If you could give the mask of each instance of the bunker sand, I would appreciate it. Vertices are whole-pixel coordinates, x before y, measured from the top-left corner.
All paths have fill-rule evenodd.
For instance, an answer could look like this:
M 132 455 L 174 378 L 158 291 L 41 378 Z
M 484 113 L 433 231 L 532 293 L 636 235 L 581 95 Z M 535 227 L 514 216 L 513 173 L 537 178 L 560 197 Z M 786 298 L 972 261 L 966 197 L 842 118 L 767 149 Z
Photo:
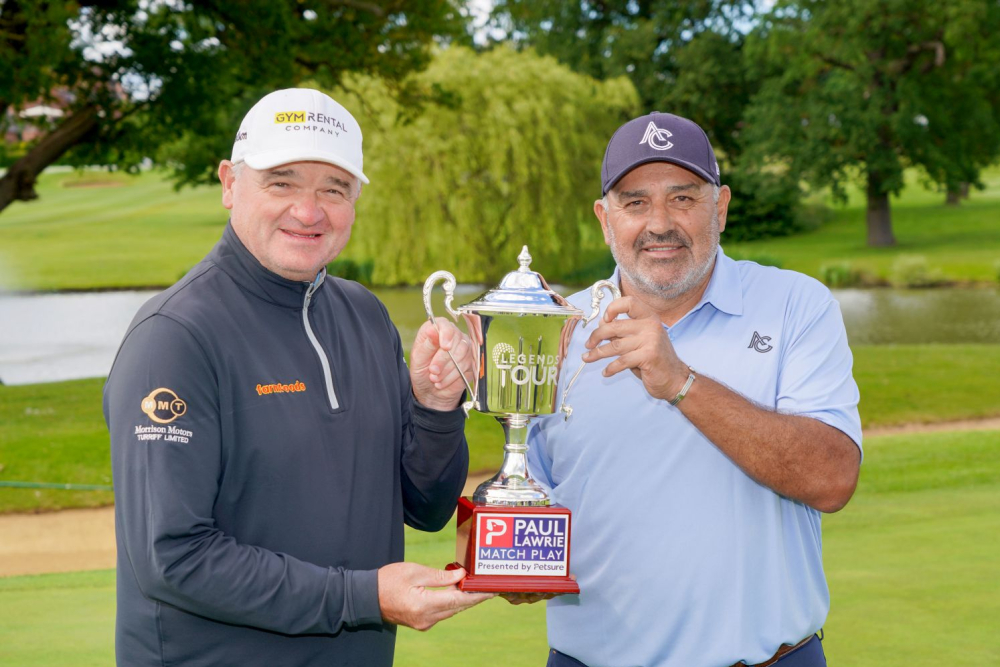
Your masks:
M 0 577 L 115 568 L 116 561 L 114 507 L 76 509 L 34 514 L 12 514 L 0 515 Z M 471 495 L 480 483 L 491 477 L 493 473 L 470 475 L 462 495 Z

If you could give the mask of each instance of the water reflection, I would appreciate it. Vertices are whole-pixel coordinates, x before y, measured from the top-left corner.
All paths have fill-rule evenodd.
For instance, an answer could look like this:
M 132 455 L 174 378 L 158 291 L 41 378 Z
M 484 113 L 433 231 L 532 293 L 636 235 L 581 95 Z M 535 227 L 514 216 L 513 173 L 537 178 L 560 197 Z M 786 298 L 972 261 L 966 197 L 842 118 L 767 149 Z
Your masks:
M 989 343 L 1000 343 L 1000 291 L 993 289 L 950 289 L 916 290 L 887 289 L 867 290 L 834 290 L 834 294 L 841 306 L 850 342 L 856 344 Z
M 107 374 L 122 337 L 138 308 L 156 292 L 145 291 L 75 294 L 54 294 L 18 296 L 0 294 L 0 382 L 7 384 L 24 384 L 103 376 Z
M 121 339 L 136 311 L 155 291 L 75 294 L 21 295 L 0 295 L 0 383 L 21 384 L 103 376 L 107 374 Z M 1000 291 L 993 289 L 957 289 L 911 290 L 879 289 L 875 290 L 837 290 L 833 293 L 840 303 L 851 344 L 1000 343 Z M 403 345 L 407 350 L 425 317 L 420 288 L 375 290 L 399 328 Z M 455 300 L 456 307 L 475 299 L 483 290 L 483 286 L 459 286 Z M 435 313 L 444 317 L 443 292 L 439 288 L 434 293 Z M 574 289 L 560 289 L 564 294 Z

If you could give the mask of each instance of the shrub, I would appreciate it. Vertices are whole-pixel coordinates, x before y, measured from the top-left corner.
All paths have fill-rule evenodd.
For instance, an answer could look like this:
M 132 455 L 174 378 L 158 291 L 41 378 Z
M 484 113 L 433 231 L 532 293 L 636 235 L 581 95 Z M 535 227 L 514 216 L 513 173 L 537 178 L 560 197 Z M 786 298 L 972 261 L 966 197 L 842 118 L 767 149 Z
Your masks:
M 897 286 L 904 287 L 930 287 L 944 284 L 945 280 L 938 269 L 929 268 L 926 257 L 917 255 L 902 255 L 893 262 L 891 271 L 892 283 Z
M 763 252 L 746 252 L 739 250 L 728 251 L 727 249 L 726 253 L 729 257 L 737 261 L 742 260 L 752 261 L 764 266 L 772 266 L 778 268 L 782 268 L 783 264 L 781 259 Z
M 724 174 L 724 181 L 733 191 L 728 213 L 726 229 L 722 236 L 729 242 L 740 242 L 789 235 L 802 229 L 799 202 L 800 192 L 797 183 L 786 175 L 765 172 L 744 170 L 737 168 Z
M 327 266 L 328 274 L 349 280 L 355 281 L 368 286 L 372 285 L 372 278 L 374 267 L 374 261 L 370 259 L 362 261 L 357 261 L 347 258 L 338 258 Z
M 823 265 L 820 268 L 820 278 L 823 283 L 829 287 L 834 288 L 841 288 L 859 286 L 863 281 L 860 272 L 854 270 L 849 262 L 835 263 L 837 264 Z

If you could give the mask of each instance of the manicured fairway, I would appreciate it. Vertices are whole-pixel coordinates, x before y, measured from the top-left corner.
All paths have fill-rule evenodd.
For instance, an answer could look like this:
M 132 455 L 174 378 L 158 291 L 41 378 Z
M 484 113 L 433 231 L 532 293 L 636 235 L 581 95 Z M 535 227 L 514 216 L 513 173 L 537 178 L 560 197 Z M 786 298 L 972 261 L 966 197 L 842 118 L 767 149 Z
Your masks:
M 39 181 L 40 200 L 28 203 L 16 202 L 0 213 L 0 288 L 56 290 L 71 288 L 113 288 L 172 284 L 199 260 L 218 239 L 227 218 L 217 186 L 176 192 L 160 173 L 146 173 L 137 177 L 99 172 L 44 174 Z M 928 267 L 951 279 L 996 282 L 996 264 L 1000 257 L 1000 166 L 984 171 L 985 192 L 976 192 L 959 207 L 944 207 L 943 194 L 925 190 L 916 172 L 907 172 L 908 187 L 891 204 L 898 247 L 874 249 L 865 245 L 864 206 L 860 192 L 852 187 L 847 205 L 835 205 L 824 215 L 826 222 L 816 230 L 789 237 L 743 244 L 729 243 L 723 234 L 722 242 L 728 253 L 751 257 L 770 256 L 785 267 L 819 277 L 821 266 L 849 262 L 853 268 L 886 278 L 900 255 L 924 256 Z M 365 208 L 368 201 L 380 196 L 385 185 L 371 184 L 358 204 L 358 220 L 352 233 L 357 239 L 365 235 Z M 596 244 L 590 251 L 604 253 L 598 235 L 592 234 Z M 811 201 L 826 202 L 821 192 Z M 353 257 L 350 245 L 343 256 Z
M 1000 633 L 996 633 L 996 620 L 1000 615 L 1000 585 L 994 536 L 1000 533 L 1000 431 L 955 434 L 947 433 L 874 438 L 867 443 L 862 479 L 856 496 L 843 512 L 824 518 L 824 552 L 833 605 L 826 629 L 826 648 L 831 664 L 852 667 L 937 667 L 977 667 L 1000 664 Z M 0 663 L 7 667 L 111 665 L 114 604 L 112 571 L 0 579 Z M 400 630 L 396 664 L 402 667 L 536 666 L 544 663 L 544 610 L 540 605 L 515 607 L 494 599 L 425 633 Z M 407 532 L 407 559 L 439 566 L 453 558 L 453 526 L 435 535 Z

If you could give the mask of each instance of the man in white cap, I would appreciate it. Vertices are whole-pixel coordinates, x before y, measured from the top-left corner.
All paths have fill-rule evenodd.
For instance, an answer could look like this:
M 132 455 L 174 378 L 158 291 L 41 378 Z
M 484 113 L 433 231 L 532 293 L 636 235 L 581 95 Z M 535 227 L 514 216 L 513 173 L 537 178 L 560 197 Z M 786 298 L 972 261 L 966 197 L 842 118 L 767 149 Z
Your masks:
M 471 368 L 472 348 L 454 326 L 440 319 L 439 330 L 427 323 L 419 331 L 406 367 L 398 334 L 382 304 L 359 284 L 328 277 L 325 267 L 348 243 L 363 175 L 361 127 L 343 107 L 317 90 L 291 89 L 268 94 L 251 109 L 238 130 L 231 160 L 223 160 L 218 171 L 230 220 L 216 248 L 178 283 L 143 306 L 127 332 L 105 387 L 104 408 L 111 435 L 118 555 L 116 652 L 119 665 L 391 665 L 397 623 L 423 629 L 491 596 L 455 590 L 465 571 L 448 572 L 403 562 L 403 522 L 421 530 L 440 530 L 450 518 L 466 478 L 468 455 L 459 403 L 464 385 L 447 352 Z

